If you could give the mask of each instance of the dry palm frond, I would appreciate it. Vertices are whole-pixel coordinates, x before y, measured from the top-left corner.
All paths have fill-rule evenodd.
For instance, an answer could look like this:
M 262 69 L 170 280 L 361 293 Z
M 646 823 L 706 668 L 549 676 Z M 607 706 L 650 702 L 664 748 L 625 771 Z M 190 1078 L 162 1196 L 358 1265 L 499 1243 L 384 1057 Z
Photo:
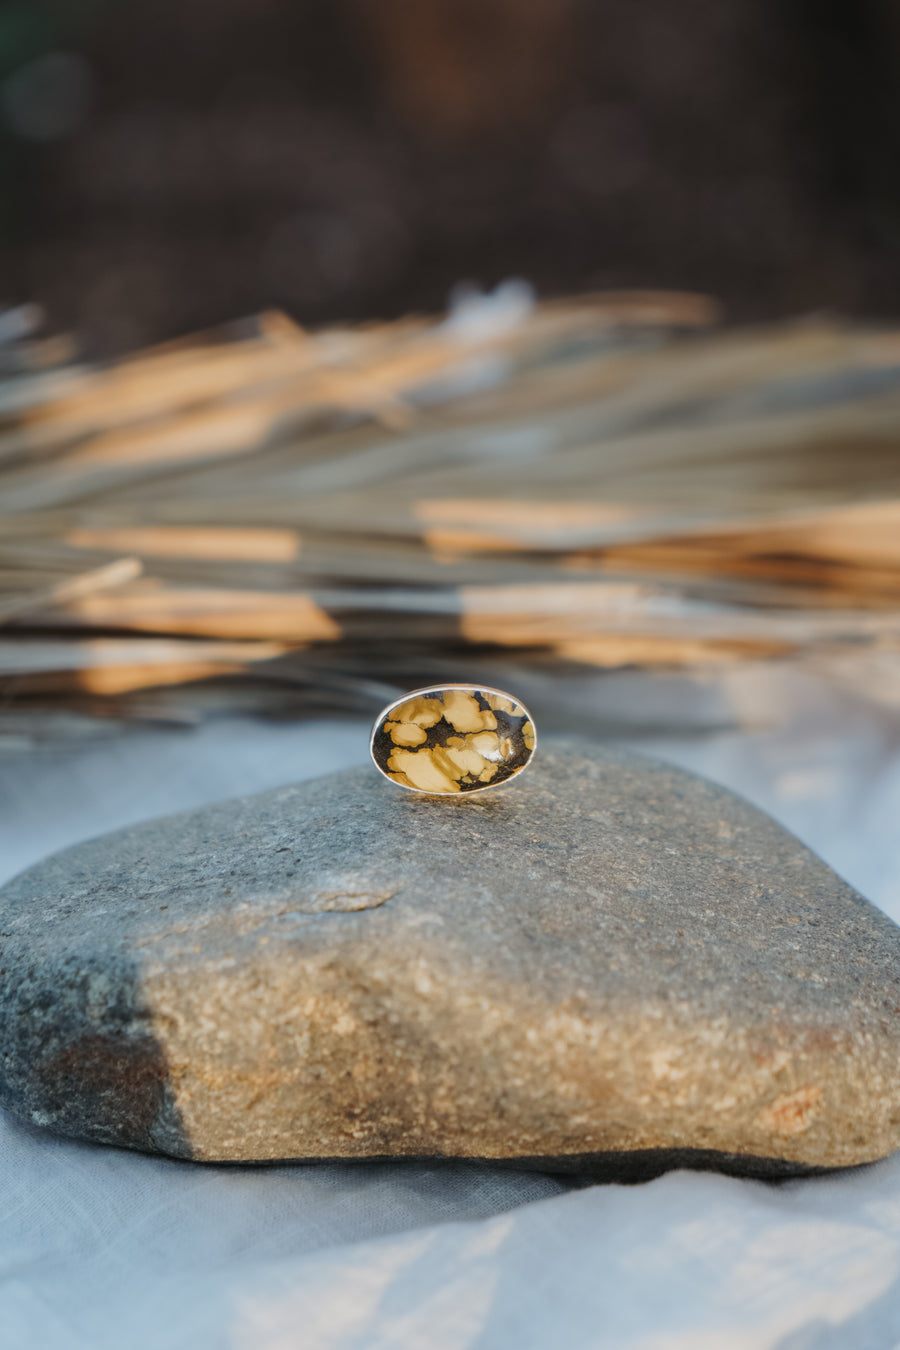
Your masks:
M 277 712 L 365 705 L 418 679 L 508 668 L 546 689 L 560 671 L 629 666 L 699 670 L 772 657 L 822 658 L 845 670 L 853 654 L 869 651 L 889 685 L 900 669 L 900 332 L 817 320 L 748 332 L 718 331 L 708 301 L 680 295 L 601 296 L 528 308 L 519 291 L 468 304 L 442 322 L 412 320 L 307 334 L 280 315 L 265 315 L 248 329 L 170 345 L 103 368 L 16 361 L 0 387 L 0 685 L 5 694 L 1 740 L 45 710 L 70 730 L 83 714 L 189 716 L 234 705 Z

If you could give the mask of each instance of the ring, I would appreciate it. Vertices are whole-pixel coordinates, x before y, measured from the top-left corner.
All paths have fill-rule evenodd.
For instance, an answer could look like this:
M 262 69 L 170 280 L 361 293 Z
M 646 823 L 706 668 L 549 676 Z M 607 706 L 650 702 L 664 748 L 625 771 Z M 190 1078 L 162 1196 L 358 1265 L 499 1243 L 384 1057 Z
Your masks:
M 375 765 L 386 778 L 409 790 L 434 795 L 454 795 L 488 790 L 508 781 L 529 765 L 536 743 L 533 719 L 522 703 L 503 691 L 471 685 L 449 685 L 413 690 L 385 708 L 375 721 L 370 746 Z

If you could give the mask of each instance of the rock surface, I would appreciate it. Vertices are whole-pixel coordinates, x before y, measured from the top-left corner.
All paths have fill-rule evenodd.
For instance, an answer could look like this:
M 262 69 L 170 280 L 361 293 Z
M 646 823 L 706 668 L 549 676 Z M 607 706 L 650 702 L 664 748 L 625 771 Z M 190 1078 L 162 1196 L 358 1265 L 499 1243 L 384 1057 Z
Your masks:
M 725 790 L 672 768 L 623 753 L 557 745 L 538 754 L 531 771 L 496 793 L 449 801 L 394 790 L 373 771 L 360 769 L 142 825 L 66 850 L 0 890 L 0 1104 L 62 1133 L 200 1160 L 463 1157 L 577 1168 L 604 1163 L 623 1176 L 690 1160 L 761 1173 L 852 1164 L 881 1157 L 900 1146 L 900 930 L 776 824 Z

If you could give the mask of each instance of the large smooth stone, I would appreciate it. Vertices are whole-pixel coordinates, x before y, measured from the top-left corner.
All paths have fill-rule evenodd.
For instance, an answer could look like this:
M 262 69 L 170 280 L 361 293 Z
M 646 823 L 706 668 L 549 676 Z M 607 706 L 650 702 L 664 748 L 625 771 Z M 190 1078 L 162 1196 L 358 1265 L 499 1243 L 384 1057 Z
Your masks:
M 0 1103 L 17 1114 L 67 1134 L 200 1160 L 449 1157 L 645 1169 L 692 1161 L 763 1173 L 858 1163 L 885 1155 L 900 1144 L 900 931 L 779 826 L 731 793 L 680 771 L 624 753 L 556 746 L 539 754 L 529 772 L 498 793 L 449 801 L 396 791 L 371 770 L 357 770 L 149 823 L 74 847 L 32 869 L 0 892 Z

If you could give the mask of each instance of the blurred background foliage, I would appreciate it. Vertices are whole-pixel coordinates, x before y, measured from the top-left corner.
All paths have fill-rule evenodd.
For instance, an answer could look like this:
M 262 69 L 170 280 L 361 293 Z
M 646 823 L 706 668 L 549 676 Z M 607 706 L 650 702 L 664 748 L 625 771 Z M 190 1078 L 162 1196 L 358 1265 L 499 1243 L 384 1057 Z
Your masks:
M 634 285 L 702 289 L 723 300 L 728 318 L 744 320 L 827 307 L 870 316 L 896 309 L 900 274 L 900 4 L 895 0 L 437 0 L 159 0 L 151 7 L 106 0 L 17 0 L 0 8 L 0 303 L 40 302 L 53 329 L 78 330 L 89 354 L 102 357 L 277 304 L 308 324 L 441 308 L 450 286 L 465 277 L 489 286 L 510 275 L 526 275 L 542 294 Z

